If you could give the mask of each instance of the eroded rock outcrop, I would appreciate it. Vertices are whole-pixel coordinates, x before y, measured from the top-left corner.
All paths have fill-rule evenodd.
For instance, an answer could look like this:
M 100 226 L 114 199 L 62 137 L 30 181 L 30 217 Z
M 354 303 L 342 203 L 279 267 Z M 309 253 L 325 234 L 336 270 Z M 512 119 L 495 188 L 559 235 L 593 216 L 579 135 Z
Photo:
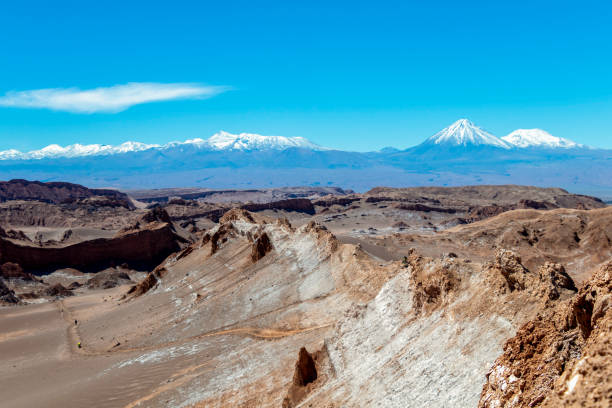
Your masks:
M 542 312 L 533 320 L 525 324 L 504 346 L 504 354 L 499 357 L 487 375 L 487 381 L 483 389 L 479 405 L 483 408 L 502 407 L 558 407 L 562 406 L 599 407 L 609 406 L 612 396 L 611 368 L 609 364 L 612 358 L 612 263 L 608 263 L 593 275 L 580 289 L 577 295 Z
M 537 274 L 530 271 L 523 265 L 521 259 L 515 252 L 509 250 L 501 249 L 496 252 L 495 261 L 484 266 L 487 271 L 487 280 L 492 287 L 494 287 L 497 295 L 517 291 L 526 291 L 540 298 L 542 302 L 547 303 L 559 299 L 562 295 L 566 298 L 576 292 L 577 290 L 572 279 L 567 273 L 562 265 L 557 263 L 547 262 L 540 267 Z
M 511 292 L 517 290 L 523 290 L 533 286 L 537 277 L 524 267 L 521 262 L 521 258 L 514 252 L 500 248 L 496 253 L 494 262 L 488 266 L 491 281 L 497 283 L 499 293 Z
M 449 303 L 453 300 L 453 294 L 460 286 L 461 280 L 456 271 L 448 264 L 437 263 L 432 264 L 431 260 L 428 260 L 419 255 L 415 251 L 411 251 L 411 255 L 402 261 L 403 266 L 407 267 L 410 274 L 410 282 L 413 289 L 413 310 L 416 315 L 422 312 L 429 313 Z
M 555 300 L 559 298 L 563 292 L 578 292 L 574 282 L 565 270 L 564 266 L 557 263 L 547 262 L 538 270 L 541 287 L 541 293 L 546 301 Z
M 0 266 L 0 277 L 7 279 L 20 279 L 26 281 L 32 281 L 37 279 L 31 274 L 23 271 L 23 270 L 19 264 L 11 262 L 6 262 Z
M 0 304 L 16 304 L 20 302 L 19 298 L 15 295 L 14 291 L 7 287 L 3 279 L 1 277 L 0 279 Z
M 252 244 L 251 257 L 252 262 L 256 262 L 265 256 L 269 252 L 273 249 L 272 243 L 267 233 L 263 232 L 257 236 Z
M 133 297 L 137 297 L 142 295 L 146 293 L 158 284 L 159 280 L 167 273 L 167 269 L 160 266 L 151 272 L 141 281 L 137 284 L 132 286 L 129 290 L 126 295 L 130 295 Z
M 308 352 L 305 347 L 301 347 L 298 354 L 298 358 L 295 365 L 295 369 L 292 382 L 288 391 L 287 395 L 283 401 L 282 408 L 294 408 L 304 397 L 308 393 L 310 384 L 317 380 L 318 376 L 315 359 L 317 357 Z
M 84 241 L 70 245 L 55 247 L 42 247 L 18 243 L 0 237 L 0 263 L 10 262 L 17 263 L 25 270 L 45 272 L 64 267 L 69 267 L 88 270 L 93 268 L 98 270 L 124 263 L 145 268 L 152 268 L 157 265 L 170 254 L 179 250 L 186 240 L 177 234 L 172 224 L 164 221 L 167 217 L 167 213 L 163 209 L 152 211 L 144 216 L 137 224 L 119 233 L 114 238 L 102 238 Z

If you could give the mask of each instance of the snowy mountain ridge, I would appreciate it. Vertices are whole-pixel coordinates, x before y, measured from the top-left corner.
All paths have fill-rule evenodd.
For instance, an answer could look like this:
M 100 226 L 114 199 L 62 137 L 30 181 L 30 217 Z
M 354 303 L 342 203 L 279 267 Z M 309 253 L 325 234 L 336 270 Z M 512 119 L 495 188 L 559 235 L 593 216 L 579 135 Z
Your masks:
M 14 149 L 0 151 L 0 160 L 33 160 L 59 158 L 71 158 L 93 156 L 104 156 L 125 153 L 146 151 L 151 149 L 166 150 L 188 146 L 203 150 L 218 151 L 258 151 L 283 150 L 291 148 L 298 148 L 319 151 L 330 150 L 313 143 L 302 137 L 268 136 L 250 133 L 233 134 L 225 131 L 220 131 L 207 139 L 197 138 L 184 141 L 176 141 L 164 144 L 151 144 L 129 141 L 116 146 L 101 144 L 74 144 L 63 147 L 57 144 L 52 144 L 41 149 L 24 152 Z M 501 138 L 494 135 L 482 129 L 467 119 L 460 119 L 427 139 L 420 145 L 429 147 L 442 146 L 461 147 L 488 146 L 508 150 L 514 149 L 535 148 L 564 149 L 586 147 L 570 140 L 554 136 L 541 129 L 518 129 Z M 383 154 L 390 152 L 388 148 L 379 152 Z
M 536 147 L 561 148 L 569 148 L 584 147 L 584 146 L 565 138 L 557 137 L 543 130 L 535 128 L 537 129 L 518 129 L 503 137 L 501 139 L 510 144 L 519 148 Z
M 162 145 L 128 141 L 117 146 L 97 144 L 84 145 L 80 144 L 74 144 L 63 147 L 54 143 L 41 149 L 27 152 L 21 152 L 15 149 L 0 151 L 0 160 L 25 160 L 51 158 L 68 158 L 90 156 L 99 156 L 142 151 L 152 149 L 164 150 L 177 147 L 190 145 L 201 149 L 220 150 L 239 150 L 243 151 L 252 150 L 282 150 L 294 147 L 315 150 L 325 149 L 302 137 L 266 136 L 248 133 L 232 134 L 223 130 L 206 139 L 197 138 L 179 142 L 172 142 Z

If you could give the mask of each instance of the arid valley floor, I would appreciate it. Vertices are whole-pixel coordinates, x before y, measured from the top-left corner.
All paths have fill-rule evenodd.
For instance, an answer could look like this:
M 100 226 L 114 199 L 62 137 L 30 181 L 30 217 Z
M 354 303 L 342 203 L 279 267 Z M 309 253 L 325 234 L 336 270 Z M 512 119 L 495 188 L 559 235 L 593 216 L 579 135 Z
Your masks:
M 92 190 L 75 184 L 14 181 L 0 183 L 0 403 L 1 407 L 557 407 L 610 407 L 612 392 L 612 209 L 597 198 L 572 194 L 562 189 L 515 186 L 480 186 L 441 188 L 376 188 L 362 194 L 338 188 L 297 187 L 262 190 L 173 189 L 132 191 Z

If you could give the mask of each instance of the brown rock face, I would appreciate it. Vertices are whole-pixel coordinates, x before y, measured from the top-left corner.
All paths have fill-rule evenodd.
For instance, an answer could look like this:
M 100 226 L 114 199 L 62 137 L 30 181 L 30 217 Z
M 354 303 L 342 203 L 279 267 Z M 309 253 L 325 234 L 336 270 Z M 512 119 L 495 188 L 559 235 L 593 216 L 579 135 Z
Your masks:
M 487 266 L 488 273 L 487 278 L 493 287 L 497 287 L 496 293 L 499 295 L 506 293 L 517 291 L 526 291 L 538 296 L 545 303 L 549 303 L 560 298 L 562 294 L 566 298 L 576 292 L 577 290 L 571 277 L 567 274 L 562 264 L 547 262 L 539 268 L 538 274 L 533 273 L 526 268 L 521 262 L 521 258 L 514 252 L 503 249 L 497 250 L 495 261 Z
M 352 204 L 353 202 L 361 200 L 361 197 L 353 197 L 341 198 L 333 197 L 331 198 L 327 198 L 320 200 L 314 202 L 313 205 L 324 207 L 330 207 L 334 205 L 346 206 Z
M 19 303 L 19 299 L 11 289 L 7 287 L 4 281 L 0 277 L 0 304 L 4 303 L 11 304 L 15 304 Z
M 479 407 L 608 407 L 612 398 L 612 367 L 609 363 L 612 358 L 612 263 L 608 263 L 597 272 L 585 283 L 574 297 L 546 310 L 535 319 L 525 324 L 504 346 L 504 354 L 498 358 L 487 377 L 481 396 Z M 559 273 L 558 268 L 549 266 L 545 270 L 557 269 L 552 275 L 556 277 Z M 551 276 L 548 272 L 543 271 L 544 276 Z M 559 279 L 565 283 L 565 278 Z
M 490 271 L 493 275 L 495 280 L 497 274 L 503 278 L 503 282 L 500 288 L 502 292 L 519 290 L 523 290 L 531 284 L 535 277 L 522 265 L 520 257 L 515 253 L 509 250 L 501 249 L 496 254 L 495 261 L 490 267 Z
M 226 212 L 219 220 L 219 224 L 225 224 L 229 222 L 234 221 L 241 219 L 247 222 L 255 223 L 252 213 L 251 215 L 248 210 L 235 208 Z
M 161 222 L 166 223 L 170 223 L 171 221 L 169 214 L 160 206 L 157 206 L 152 209 L 142 216 L 140 221 L 144 223 Z
M 4 237 L 16 240 L 31 242 L 30 238 L 27 237 L 23 231 L 19 231 L 11 230 L 5 231 L 1 226 L 0 228 L 0 237 Z
M 505 206 L 493 205 L 486 206 L 482 206 L 470 208 L 467 215 L 466 220 L 469 222 L 474 222 L 478 221 L 498 215 L 502 213 L 510 210 L 510 207 Z
M 562 264 L 547 262 L 539 269 L 539 278 L 542 285 L 542 293 L 547 300 L 557 300 L 560 296 L 560 292 L 564 289 L 575 292 L 577 292 L 577 289 L 571 277 L 567 274 Z
M 301 347 L 295 367 L 294 376 L 287 395 L 283 401 L 282 408 L 291 408 L 296 406 L 304 397 L 308 392 L 308 385 L 313 383 L 317 379 L 318 375 L 315 362 L 312 355 L 307 351 L 305 347 Z
M 310 383 L 317 379 L 317 372 L 314 361 L 310 353 L 303 347 L 299 350 L 298 360 L 296 363 L 295 371 L 293 381 L 294 384 L 300 386 L 305 386 Z
M 230 236 L 234 233 L 234 229 L 231 223 L 227 223 L 220 226 L 217 231 L 210 236 L 210 238 L 203 238 L 203 242 L 206 241 L 210 241 L 211 245 L 211 255 L 217 252 L 221 245 L 227 241 Z
M 251 253 L 251 259 L 254 263 L 263 258 L 266 254 L 272 250 L 272 244 L 267 233 L 263 232 L 257 237 L 253 243 Z
M 44 290 L 43 293 L 46 296 L 55 296 L 64 297 L 73 296 L 73 293 L 62 285 L 58 283 Z
M 450 301 L 453 293 L 460 285 L 460 280 L 456 273 L 452 270 L 444 267 L 428 268 L 424 268 L 424 259 L 414 252 L 403 261 L 403 266 L 410 268 L 411 272 L 410 277 L 410 282 L 414 292 L 414 312 L 417 313 L 423 312 L 428 313 L 442 306 Z
M 127 293 L 129 295 L 136 297 L 140 296 L 146 293 L 151 289 L 158 283 L 159 279 L 163 277 L 168 271 L 163 267 L 158 267 L 153 271 L 146 276 L 142 281 L 135 285 L 131 287 Z
M 180 249 L 179 242 L 182 242 L 169 224 L 162 224 L 154 227 L 126 233 L 113 238 L 104 238 L 86 241 L 62 247 L 37 247 L 17 244 L 5 239 L 0 238 L 0 262 L 4 263 L 9 262 L 17 263 L 27 271 L 39 271 L 44 272 L 63 267 L 70 267 L 80 269 L 101 269 L 126 262 L 131 265 L 149 267 L 157 265 L 170 254 Z
M 131 281 L 130 277 L 124 272 L 113 270 L 106 270 L 98 273 L 92 278 L 87 281 L 86 286 L 91 289 L 109 289 L 117 286 L 123 284 L 127 283 Z
M 134 208 L 126 194 L 114 190 L 96 189 L 90 189 L 81 185 L 62 182 L 55 182 L 45 183 L 37 181 L 31 181 L 16 179 L 5 182 L 0 182 L 0 202 L 12 200 L 33 200 L 46 202 L 55 204 L 76 202 L 78 200 L 87 199 L 98 196 L 112 201 L 118 206 L 129 208 Z
M 20 265 L 12 262 L 6 262 L 0 266 L 0 277 L 7 279 L 20 279 L 24 280 L 29 281 L 35 280 L 34 276 L 30 273 L 24 272 Z
M 274 201 L 270 203 L 256 204 L 248 204 L 241 206 L 241 208 L 248 211 L 255 212 L 266 210 L 281 210 L 299 212 L 314 215 L 316 211 L 311 201 L 307 199 L 291 199 L 287 200 Z

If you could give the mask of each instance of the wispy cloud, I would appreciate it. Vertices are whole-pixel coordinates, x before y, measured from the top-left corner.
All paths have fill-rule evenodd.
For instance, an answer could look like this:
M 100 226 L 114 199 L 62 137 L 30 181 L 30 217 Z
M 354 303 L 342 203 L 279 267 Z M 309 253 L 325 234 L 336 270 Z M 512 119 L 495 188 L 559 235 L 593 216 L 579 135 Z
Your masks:
M 98 112 L 111 113 L 121 112 L 135 105 L 153 102 L 183 99 L 199 99 L 208 98 L 228 90 L 228 87 L 212 86 L 190 83 L 129 83 L 120 85 L 83 90 L 76 88 L 57 88 L 7 92 L 4 96 L 0 96 L 0 107 L 38 108 L 77 113 L 94 113 Z

